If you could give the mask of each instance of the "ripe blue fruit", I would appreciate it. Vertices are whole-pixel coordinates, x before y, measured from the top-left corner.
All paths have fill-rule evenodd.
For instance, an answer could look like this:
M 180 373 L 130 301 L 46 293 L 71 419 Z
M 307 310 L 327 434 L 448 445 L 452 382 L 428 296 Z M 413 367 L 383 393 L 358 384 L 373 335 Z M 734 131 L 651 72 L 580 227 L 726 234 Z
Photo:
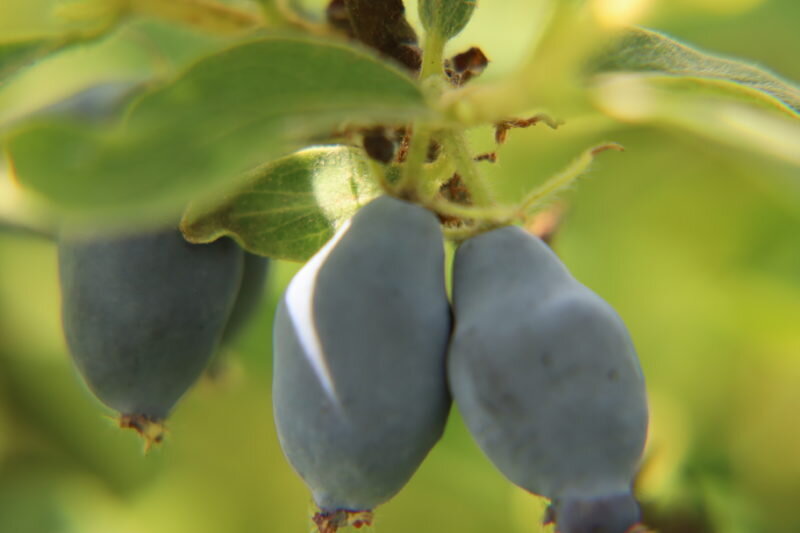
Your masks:
M 224 344 L 231 342 L 241 331 L 249 321 L 262 299 L 269 269 L 269 259 L 249 252 L 244 252 L 243 268 L 240 287 L 232 310 L 224 331 L 222 342 Z
M 493 463 L 513 482 L 531 492 L 553 499 L 555 518 L 561 533 L 622 533 L 638 521 L 638 507 L 629 492 L 645 442 L 648 418 L 644 380 L 632 342 L 620 317 L 604 300 L 573 278 L 558 258 L 542 241 L 515 227 L 505 227 L 469 239 L 459 247 L 454 261 L 453 300 L 456 325 L 448 356 L 449 383 L 455 400 L 474 438 Z
M 552 512 L 558 521 L 558 532 L 563 533 L 635 533 L 639 531 L 644 533 L 644 529 L 638 529 L 632 526 L 639 522 L 640 512 L 636 501 L 630 492 L 626 492 L 596 497 L 566 497 L 556 502 Z
M 380 197 L 361 209 L 294 277 L 280 303 L 274 325 L 274 410 L 280 441 L 285 454 L 311 490 L 321 513 L 314 519 L 322 531 L 348 522 L 339 511 L 367 511 L 392 497 L 406 483 L 443 432 L 450 404 L 446 382 L 445 357 L 452 322 L 443 273 L 444 258 L 441 231 L 437 218 L 427 210 L 390 197 Z
M 224 239 L 203 246 L 185 242 L 178 229 L 170 229 L 123 236 L 82 238 L 60 237 L 58 245 L 59 268 L 62 293 L 62 318 L 66 340 L 74 362 L 91 390 L 102 402 L 122 415 L 121 425 L 134 428 L 149 439 L 160 441 L 160 425 L 178 400 L 197 379 L 217 347 L 241 283 L 243 252 L 232 240 Z
M 206 375 L 211 379 L 217 379 L 225 372 L 227 359 L 225 348 L 231 345 L 249 322 L 262 300 L 269 270 L 269 259 L 249 252 L 244 252 L 243 268 L 240 287 L 227 323 L 223 332 L 220 348 L 213 357 L 206 370 Z

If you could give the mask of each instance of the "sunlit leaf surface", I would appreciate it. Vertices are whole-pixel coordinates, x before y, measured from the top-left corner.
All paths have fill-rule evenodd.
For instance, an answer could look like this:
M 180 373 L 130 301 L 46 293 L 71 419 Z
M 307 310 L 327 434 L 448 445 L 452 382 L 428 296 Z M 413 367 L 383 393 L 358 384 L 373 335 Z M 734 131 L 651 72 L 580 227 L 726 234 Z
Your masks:
M 210 242 L 224 235 L 233 236 L 251 252 L 279 259 L 303 261 L 310 257 L 331 237 L 338 226 L 380 192 L 367 175 L 369 170 L 361 151 L 345 147 L 319 147 L 301 151 L 259 168 L 250 175 L 244 187 L 210 211 L 197 208 L 190 209 L 183 219 L 182 228 L 187 238 L 194 242 Z
M 641 28 L 633 28 L 625 32 L 612 47 L 601 54 L 591 68 L 595 73 L 612 72 L 631 72 L 667 75 L 692 79 L 699 85 L 711 81 L 723 82 L 726 89 L 733 92 L 738 90 L 750 94 L 755 98 L 770 99 L 774 105 L 784 108 L 796 116 L 800 117 L 800 87 L 765 70 L 738 60 L 728 59 L 704 53 L 672 39 L 660 33 Z

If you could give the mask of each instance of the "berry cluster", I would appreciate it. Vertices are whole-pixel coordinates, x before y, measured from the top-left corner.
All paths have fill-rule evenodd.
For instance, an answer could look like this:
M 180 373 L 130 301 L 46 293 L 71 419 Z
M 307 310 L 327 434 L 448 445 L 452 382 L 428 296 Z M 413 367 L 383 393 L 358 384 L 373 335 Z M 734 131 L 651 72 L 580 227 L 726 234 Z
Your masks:
M 435 214 L 419 206 L 384 195 L 364 207 L 291 279 L 275 316 L 273 405 L 280 442 L 286 456 L 309 487 L 319 510 L 313 519 L 319 533 L 334 533 L 339 527 L 370 525 L 374 508 L 390 499 L 404 486 L 443 433 L 453 399 L 478 444 L 502 473 L 516 485 L 553 501 L 545 521 L 555 521 L 561 533 L 624 533 L 638 526 L 639 510 L 630 488 L 645 444 L 648 416 L 643 376 L 627 329 L 611 307 L 573 277 L 545 243 L 517 227 L 505 226 L 468 239 L 459 246 L 453 264 L 452 307 L 446 291 L 442 229 Z M 245 253 L 227 238 L 208 245 L 188 244 L 175 229 L 128 236 L 89 239 L 61 236 L 59 250 L 65 334 L 75 363 L 97 398 L 120 413 L 120 425 L 138 430 L 150 443 L 162 440 L 163 422 L 177 401 L 206 368 L 222 340 L 232 336 L 252 310 L 266 273 L 266 259 Z
M 442 236 L 436 217 L 426 209 L 384 196 L 367 205 L 320 250 L 292 280 L 280 305 L 274 328 L 274 408 L 281 444 L 287 457 L 310 488 L 322 516 L 362 513 L 389 499 L 402 488 L 443 432 L 452 395 L 476 441 L 496 466 L 515 484 L 553 500 L 549 519 L 555 520 L 560 533 L 623 533 L 636 526 L 640 514 L 630 489 L 645 442 L 648 417 L 644 380 L 631 339 L 621 319 L 610 306 L 574 278 L 545 243 L 516 227 L 503 227 L 466 240 L 458 249 L 453 266 L 453 323 L 445 287 Z

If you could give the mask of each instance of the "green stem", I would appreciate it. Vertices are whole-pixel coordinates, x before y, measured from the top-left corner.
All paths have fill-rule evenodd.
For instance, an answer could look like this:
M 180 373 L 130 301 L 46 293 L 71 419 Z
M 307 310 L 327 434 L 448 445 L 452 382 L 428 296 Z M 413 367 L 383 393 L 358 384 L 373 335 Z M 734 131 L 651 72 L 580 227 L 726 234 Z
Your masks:
M 389 194 L 392 192 L 392 188 L 387 179 L 384 167 L 379 163 L 371 158 L 367 158 L 367 162 L 370 170 L 370 173 L 374 181 L 384 194 Z
M 428 147 L 431 139 L 431 132 L 428 125 L 420 121 L 415 124 L 412 133 L 411 140 L 404 167 L 402 176 L 397 188 L 402 193 L 416 193 L 420 188 L 423 181 L 424 165 L 427 158 Z
M 534 208 L 553 198 L 557 194 L 569 187 L 579 178 L 585 174 L 598 154 L 608 150 L 624 151 L 623 147 L 616 143 L 606 143 L 585 150 L 580 156 L 560 172 L 535 189 L 524 198 L 519 209 L 520 214 L 524 215 Z
M 453 175 L 455 168 L 450 158 L 441 156 L 427 166 L 427 179 L 425 183 L 421 184 L 422 188 L 418 190 L 418 194 L 420 201 L 424 204 L 428 204 L 434 201 L 441 188 Z
M 428 206 L 438 213 L 453 216 L 464 219 L 473 219 L 493 225 L 505 224 L 511 219 L 516 211 L 514 207 L 501 206 L 481 207 L 468 206 L 454 203 L 442 200 L 434 200 L 429 202 Z
M 443 75 L 444 51 L 446 40 L 440 34 L 428 32 L 425 36 L 425 41 L 423 49 L 423 53 L 420 76 L 420 79 L 424 84 L 429 78 Z
M 495 204 L 494 195 L 479 172 L 468 146 L 467 140 L 462 132 L 450 129 L 442 132 L 439 139 L 448 156 L 453 159 L 456 169 L 471 195 L 473 202 L 476 206 L 491 206 Z
M 398 190 L 402 193 L 411 193 L 416 194 L 424 180 L 424 167 L 432 134 L 431 126 L 423 121 L 417 121 L 414 125 L 410 144 L 404 167 L 403 175 L 398 185 Z M 446 40 L 436 33 L 426 33 L 420 75 L 420 81 L 428 92 L 431 101 L 436 101 L 441 94 L 442 87 L 444 47 Z

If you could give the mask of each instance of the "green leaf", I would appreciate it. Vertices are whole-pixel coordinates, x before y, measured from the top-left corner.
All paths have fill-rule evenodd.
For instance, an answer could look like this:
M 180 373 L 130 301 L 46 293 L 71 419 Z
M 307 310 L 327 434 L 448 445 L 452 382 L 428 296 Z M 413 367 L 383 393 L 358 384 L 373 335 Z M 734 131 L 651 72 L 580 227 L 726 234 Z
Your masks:
M 57 44 L 50 39 L 33 39 L 17 42 L 8 42 L 0 43 L 0 84 L 24 67 L 59 48 Z
M 591 68 L 593 73 L 623 72 L 646 73 L 688 78 L 700 84 L 716 83 L 727 91 L 742 94 L 749 98 L 768 102 L 795 116 L 800 117 L 800 88 L 764 70 L 742 62 L 703 53 L 656 32 L 640 28 L 632 28 L 624 33 L 612 46 L 597 58 Z
M 59 37 L 47 36 L 15 41 L 0 42 L 0 87 L 5 83 L 23 70 L 39 61 L 78 44 L 82 44 L 92 40 L 98 39 L 102 35 L 83 36 L 79 35 Z
M 469 21 L 477 4 L 477 0 L 419 0 L 419 16 L 426 31 L 437 34 L 447 41 L 462 31 Z
M 132 99 L 146 88 L 147 82 L 140 80 L 116 80 L 94 84 L 33 112 L 22 120 L 34 117 L 69 119 L 87 122 L 102 123 L 116 118 L 123 109 L 130 103 Z
M 445 99 L 449 111 L 463 123 L 470 125 L 499 122 L 510 117 L 528 116 L 532 113 L 544 113 L 564 119 L 591 111 L 585 88 L 586 64 L 608 40 L 614 29 L 601 23 L 598 17 L 592 15 L 590 3 L 581 1 L 541 0 L 535 3 L 534 17 L 530 17 L 530 34 L 531 45 L 510 75 L 472 87 L 460 93 L 457 98 Z
M 19 189 L 9 177 L 7 163 L 0 152 L 0 233 L 10 231 L 52 239 L 57 232 L 52 220 L 48 220 L 28 199 L 20 193 Z
M 624 73 L 604 75 L 591 92 L 595 104 L 606 114 L 623 122 L 639 124 L 643 123 L 674 128 L 726 144 L 734 148 L 747 150 L 800 167 L 800 121 L 782 114 L 743 103 L 738 99 L 721 97 L 717 92 L 700 90 L 676 82 L 665 84 L 663 76 Z
M 15 131 L 6 144 L 20 183 L 77 222 L 89 220 L 149 221 L 155 216 L 167 218 L 179 213 L 189 200 L 216 195 L 239 183 L 238 179 L 256 166 L 329 136 L 332 131 L 346 124 L 403 123 L 430 113 L 415 82 L 399 70 L 377 59 L 372 53 L 343 44 L 302 37 L 267 37 L 242 44 L 204 58 L 171 83 L 142 97 L 129 109 L 124 121 L 113 127 L 72 120 L 39 120 Z
M 265 165 L 251 173 L 245 186 L 211 211 L 198 206 L 191 206 L 180 225 L 188 241 L 200 243 L 211 242 L 223 236 L 232 236 L 250 252 L 274 258 L 296 261 L 304 261 L 314 254 L 332 235 L 338 226 L 353 215 L 362 206 L 381 192 L 369 178 L 369 167 L 360 150 L 338 146 L 310 148 Z
M 124 0 L 88 0 L 62 3 L 16 0 L 4 0 L 5 4 L 0 9 L 0 86 L 25 68 L 45 58 L 78 44 L 87 43 L 101 38 L 112 32 L 125 18 Z

